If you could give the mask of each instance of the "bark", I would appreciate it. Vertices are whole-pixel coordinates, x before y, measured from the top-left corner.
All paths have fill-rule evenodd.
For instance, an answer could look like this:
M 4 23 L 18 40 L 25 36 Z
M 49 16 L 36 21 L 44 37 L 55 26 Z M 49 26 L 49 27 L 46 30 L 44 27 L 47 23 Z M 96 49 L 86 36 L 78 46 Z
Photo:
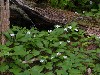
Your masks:
M 1 5 L 0 10 L 1 10 L 0 13 L 0 20 L 1 18 L 0 27 L 0 31 L 1 35 L 0 37 L 0 41 L 3 45 L 4 43 L 5 45 L 6 39 L 3 34 L 5 32 L 9 29 L 9 25 L 10 23 L 9 19 L 10 15 L 9 4 L 9 0 L 0 0 Z

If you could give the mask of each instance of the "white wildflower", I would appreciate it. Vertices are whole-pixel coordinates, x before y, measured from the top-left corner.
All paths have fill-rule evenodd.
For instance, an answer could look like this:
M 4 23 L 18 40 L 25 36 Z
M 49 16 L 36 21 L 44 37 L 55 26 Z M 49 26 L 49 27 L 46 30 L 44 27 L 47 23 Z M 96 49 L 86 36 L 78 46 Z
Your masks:
M 11 37 L 12 35 L 12 37 L 16 35 L 14 34 L 10 34 Z
M 30 34 L 30 31 L 28 31 L 27 34 Z
M 99 39 L 100 39 L 100 36 L 95 37 Z
M 70 40 L 67 40 L 68 43 L 70 43 Z
M 62 44 L 61 40 L 59 43 Z
M 89 68 L 87 69 L 88 75 L 92 75 L 92 71 L 91 68 Z
M 36 37 L 36 35 L 32 36 L 35 37 Z
M 68 32 L 67 28 L 63 28 L 65 29 L 63 30 Z
M 44 62 L 43 58 L 42 60 L 41 58 L 40 62 Z
M 69 29 L 72 29 L 72 26 L 68 26 Z
M 90 4 L 92 4 L 92 1 L 90 1 Z
M 64 59 L 67 59 L 67 56 L 63 56 Z
M 58 28 L 61 26 L 59 25 L 54 26 L 57 28 Z
M 51 59 L 55 58 L 53 57 L 52 55 Z
M 82 12 L 85 13 L 85 11 Z
M 52 30 L 48 30 L 49 33 L 53 31 Z
M 59 53 L 58 51 L 57 56 L 61 55 L 60 51 Z
M 76 31 L 78 31 L 78 29 L 73 29 Z
M 78 12 L 74 12 L 77 14 L 78 14 Z

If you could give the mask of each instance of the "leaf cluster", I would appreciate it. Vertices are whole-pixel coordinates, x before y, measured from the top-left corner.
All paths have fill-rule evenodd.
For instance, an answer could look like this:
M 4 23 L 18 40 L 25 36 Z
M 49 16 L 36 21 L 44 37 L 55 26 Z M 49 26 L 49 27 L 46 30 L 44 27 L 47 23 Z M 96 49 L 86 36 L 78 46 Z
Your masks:
M 6 32 L 4 34 L 8 41 L 7 42 L 5 45 L 0 45 L 0 71 L 1 75 L 3 75 L 3 73 L 8 73 L 12 75 L 83 75 L 86 73 L 88 68 L 91 68 L 92 70 L 92 74 L 95 75 L 99 75 L 100 73 L 100 66 L 99 61 L 100 63 L 100 57 L 96 54 L 99 54 L 100 52 L 99 48 L 98 48 L 95 50 L 87 50 L 86 48 L 89 43 L 89 40 L 91 40 L 95 37 L 85 37 L 84 35 L 84 31 L 80 30 L 76 25 L 78 24 L 74 22 L 64 27 L 66 28 L 60 27 L 58 29 L 58 27 L 51 31 L 38 31 L 37 29 L 33 28 L 29 30 L 25 28 L 14 27 Z M 95 43 L 98 44 L 99 42 L 99 41 Z M 10 34 L 14 34 L 13 36 Z

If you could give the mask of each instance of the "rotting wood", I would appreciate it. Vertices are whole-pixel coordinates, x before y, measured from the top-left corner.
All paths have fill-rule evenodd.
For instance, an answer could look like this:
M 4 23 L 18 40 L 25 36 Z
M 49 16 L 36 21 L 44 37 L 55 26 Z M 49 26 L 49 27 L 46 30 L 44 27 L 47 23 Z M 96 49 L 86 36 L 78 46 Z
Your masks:
M 9 4 L 9 0 L 0 0 L 0 4 L 1 2 L 0 7 L 0 21 L 1 19 L 0 26 L 0 34 L 1 34 L 0 38 L 0 42 L 1 44 L 5 44 L 6 43 L 6 39 L 4 35 L 2 34 L 5 32 L 9 29 L 9 25 L 10 23 L 9 19 L 10 15 Z

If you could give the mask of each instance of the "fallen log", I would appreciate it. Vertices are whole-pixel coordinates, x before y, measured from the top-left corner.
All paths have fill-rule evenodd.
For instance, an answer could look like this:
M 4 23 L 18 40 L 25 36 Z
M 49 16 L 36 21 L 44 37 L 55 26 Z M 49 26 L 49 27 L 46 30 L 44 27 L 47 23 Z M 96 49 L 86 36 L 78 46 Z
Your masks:
M 69 11 L 58 9 L 49 7 L 43 8 L 35 7 L 31 7 L 27 5 L 21 0 L 11 0 L 11 2 L 18 6 L 20 8 L 28 15 L 31 20 L 35 25 L 36 27 L 45 29 L 49 29 L 51 25 L 52 26 L 56 25 L 58 24 L 63 26 L 67 24 L 69 24 L 69 23 L 74 21 L 78 23 L 78 25 L 81 29 L 85 30 L 85 32 L 89 35 L 95 35 L 99 37 L 100 35 L 100 20 L 98 19 L 97 19 L 90 17 L 82 16 L 79 14 Z

